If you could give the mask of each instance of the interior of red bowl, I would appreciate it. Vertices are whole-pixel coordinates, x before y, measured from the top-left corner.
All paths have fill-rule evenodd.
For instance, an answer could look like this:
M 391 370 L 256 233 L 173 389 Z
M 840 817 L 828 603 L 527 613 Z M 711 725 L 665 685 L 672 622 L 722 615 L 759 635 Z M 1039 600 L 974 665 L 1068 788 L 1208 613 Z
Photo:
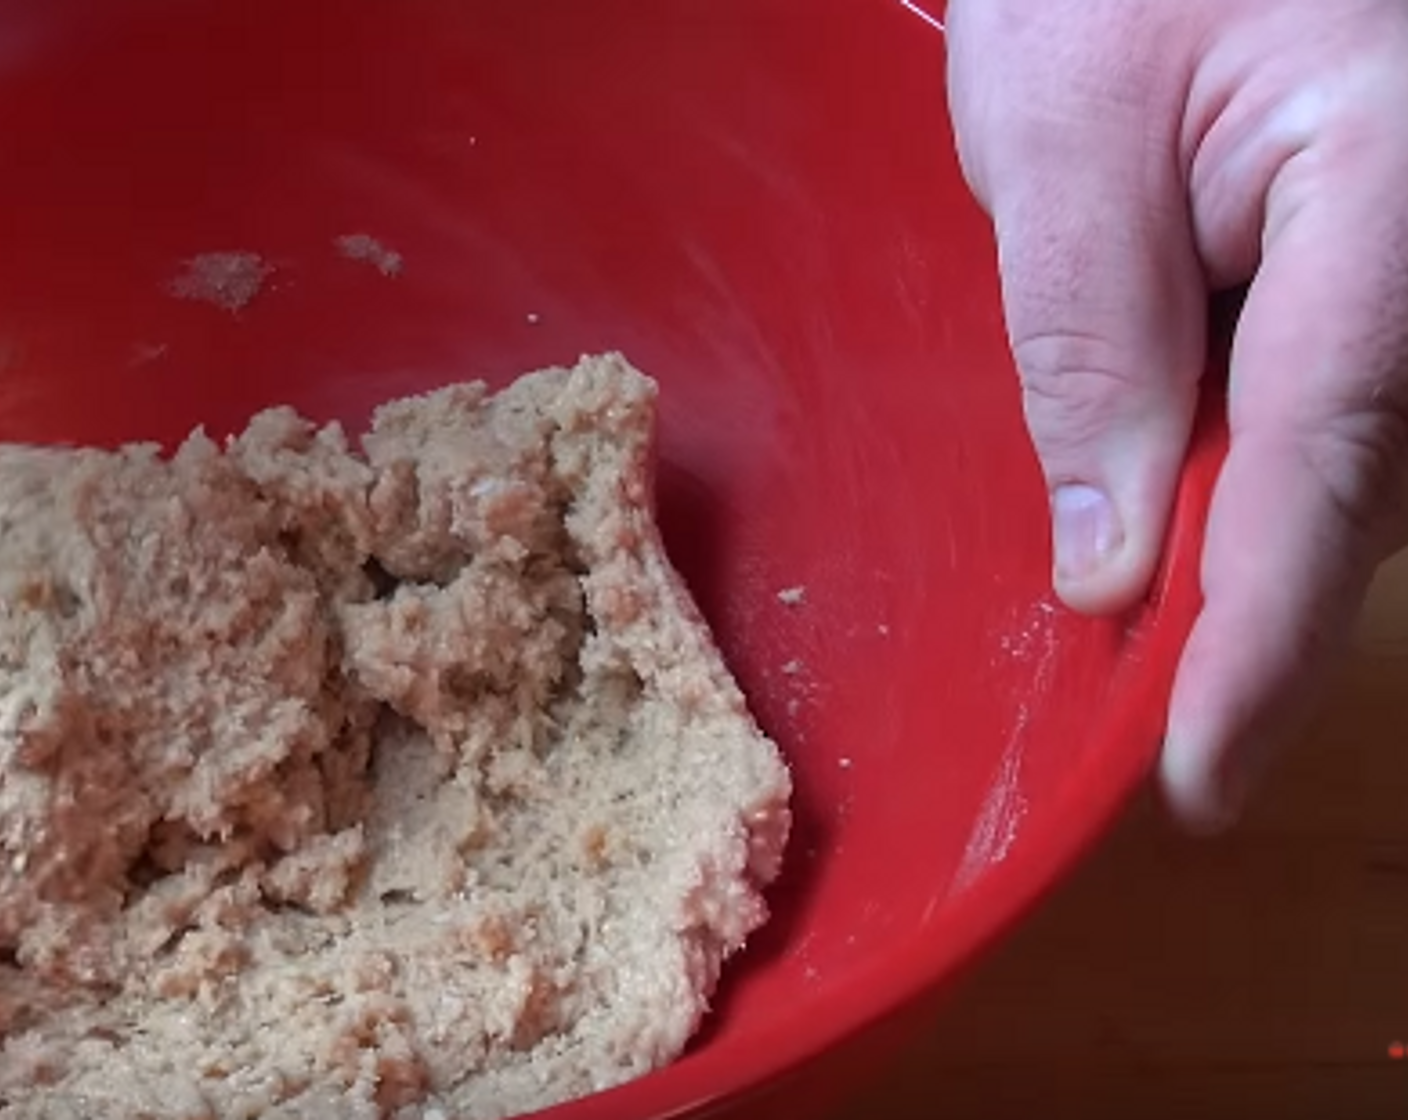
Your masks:
M 778 1 L 383 0 L 379 2 L 10 0 L 0 4 L 0 439 L 67 442 L 174 441 L 198 424 L 223 435 L 272 402 L 357 424 L 380 399 L 474 376 L 500 384 L 519 371 L 615 349 L 662 382 L 660 505 L 669 545 L 764 724 L 796 768 L 799 823 L 770 927 L 733 970 L 701 1044 L 668 1071 L 553 1113 L 561 1118 L 682 1116 L 816 1057 L 943 976 L 1017 915 L 1103 825 L 1152 757 L 1173 659 L 1197 599 L 1190 560 L 1216 440 L 1203 444 L 1183 496 L 1170 568 L 1151 606 L 1134 618 L 1098 623 L 1070 617 L 1050 598 L 1043 490 L 1027 445 L 1003 334 L 989 228 L 960 180 L 947 127 L 942 33 L 896 0 L 824 6 Z M 182 287 L 193 259 L 236 252 L 261 282 L 222 303 Z

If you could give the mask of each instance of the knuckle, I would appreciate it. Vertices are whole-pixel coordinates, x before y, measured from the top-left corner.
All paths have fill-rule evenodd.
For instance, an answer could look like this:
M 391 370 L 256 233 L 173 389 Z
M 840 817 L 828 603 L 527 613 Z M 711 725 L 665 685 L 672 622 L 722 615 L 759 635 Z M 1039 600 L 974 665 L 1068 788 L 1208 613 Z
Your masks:
M 1074 332 L 1050 332 L 1027 335 L 1014 341 L 1014 351 L 1028 423 L 1037 442 L 1047 445 L 1078 445 L 1120 421 L 1131 409 L 1133 401 L 1146 394 L 1137 374 L 1122 360 L 1113 345 L 1099 336 Z
M 1341 521 L 1357 536 L 1364 540 L 1376 555 L 1384 556 L 1408 542 L 1408 405 L 1399 394 L 1375 390 L 1368 406 L 1342 412 L 1332 421 L 1304 430 L 1300 442 L 1305 460 L 1326 491 Z

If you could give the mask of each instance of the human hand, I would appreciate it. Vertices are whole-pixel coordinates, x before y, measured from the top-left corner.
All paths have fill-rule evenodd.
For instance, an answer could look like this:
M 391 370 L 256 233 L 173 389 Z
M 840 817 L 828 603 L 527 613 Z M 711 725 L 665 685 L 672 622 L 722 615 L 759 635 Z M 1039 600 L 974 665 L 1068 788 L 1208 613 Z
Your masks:
M 994 220 L 1009 333 L 1023 386 L 1026 420 L 1052 492 L 1056 591 L 1076 611 L 1107 614 L 1129 607 L 1146 592 L 1161 551 L 1204 365 L 1208 295 L 1250 282 L 1231 353 L 1228 413 L 1231 445 L 1213 495 L 1201 569 L 1204 605 L 1185 648 L 1175 683 L 1160 770 L 1163 792 L 1178 817 L 1193 828 L 1229 825 L 1275 748 L 1298 730 L 1349 632 L 1377 565 L 1408 542 L 1408 117 L 1408 1 L 1393 0 L 951 0 L 946 14 L 951 108 L 965 175 Z

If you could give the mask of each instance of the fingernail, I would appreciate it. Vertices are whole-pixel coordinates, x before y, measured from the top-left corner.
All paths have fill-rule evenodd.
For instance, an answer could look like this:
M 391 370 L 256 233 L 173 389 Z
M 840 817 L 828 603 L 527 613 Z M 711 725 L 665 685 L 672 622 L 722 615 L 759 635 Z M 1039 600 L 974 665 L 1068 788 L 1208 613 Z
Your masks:
M 1209 801 L 1194 812 L 1183 814 L 1183 826 L 1191 835 L 1216 838 L 1233 830 L 1241 821 L 1252 785 L 1247 776 L 1238 772 L 1226 776 L 1222 785 L 1210 797 Z
M 1249 802 L 1257 789 L 1263 783 L 1271 766 L 1273 751 L 1270 743 L 1262 738 L 1248 742 L 1227 760 L 1219 779 L 1220 814 L 1226 821 L 1225 827 L 1229 827 L 1241 819 Z
M 1086 484 L 1067 484 L 1057 488 L 1052 497 L 1055 563 L 1058 576 L 1071 580 L 1082 580 L 1096 573 L 1119 547 L 1122 535 L 1113 505 L 1103 492 Z
M 1231 831 L 1241 818 L 1247 791 L 1243 788 L 1225 789 L 1214 802 L 1204 807 L 1197 814 L 1184 817 L 1184 825 L 1191 834 L 1214 838 Z

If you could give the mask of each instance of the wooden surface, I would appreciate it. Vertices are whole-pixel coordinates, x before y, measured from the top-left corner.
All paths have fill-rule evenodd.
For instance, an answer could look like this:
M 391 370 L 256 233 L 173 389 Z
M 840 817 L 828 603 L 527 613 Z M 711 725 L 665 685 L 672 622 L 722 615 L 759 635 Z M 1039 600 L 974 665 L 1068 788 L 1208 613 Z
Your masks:
M 1216 840 L 1192 840 L 1174 831 L 1150 796 L 1138 803 L 1093 857 L 962 985 L 922 1044 L 838 1120 L 944 1118 L 948 1120 L 1221 1120 L 1408 1120 L 1408 1061 L 1389 1056 L 1395 1040 L 1408 1044 L 1408 559 L 1386 567 L 1364 616 L 1357 646 L 1309 738 L 1281 763 L 1237 832 Z

